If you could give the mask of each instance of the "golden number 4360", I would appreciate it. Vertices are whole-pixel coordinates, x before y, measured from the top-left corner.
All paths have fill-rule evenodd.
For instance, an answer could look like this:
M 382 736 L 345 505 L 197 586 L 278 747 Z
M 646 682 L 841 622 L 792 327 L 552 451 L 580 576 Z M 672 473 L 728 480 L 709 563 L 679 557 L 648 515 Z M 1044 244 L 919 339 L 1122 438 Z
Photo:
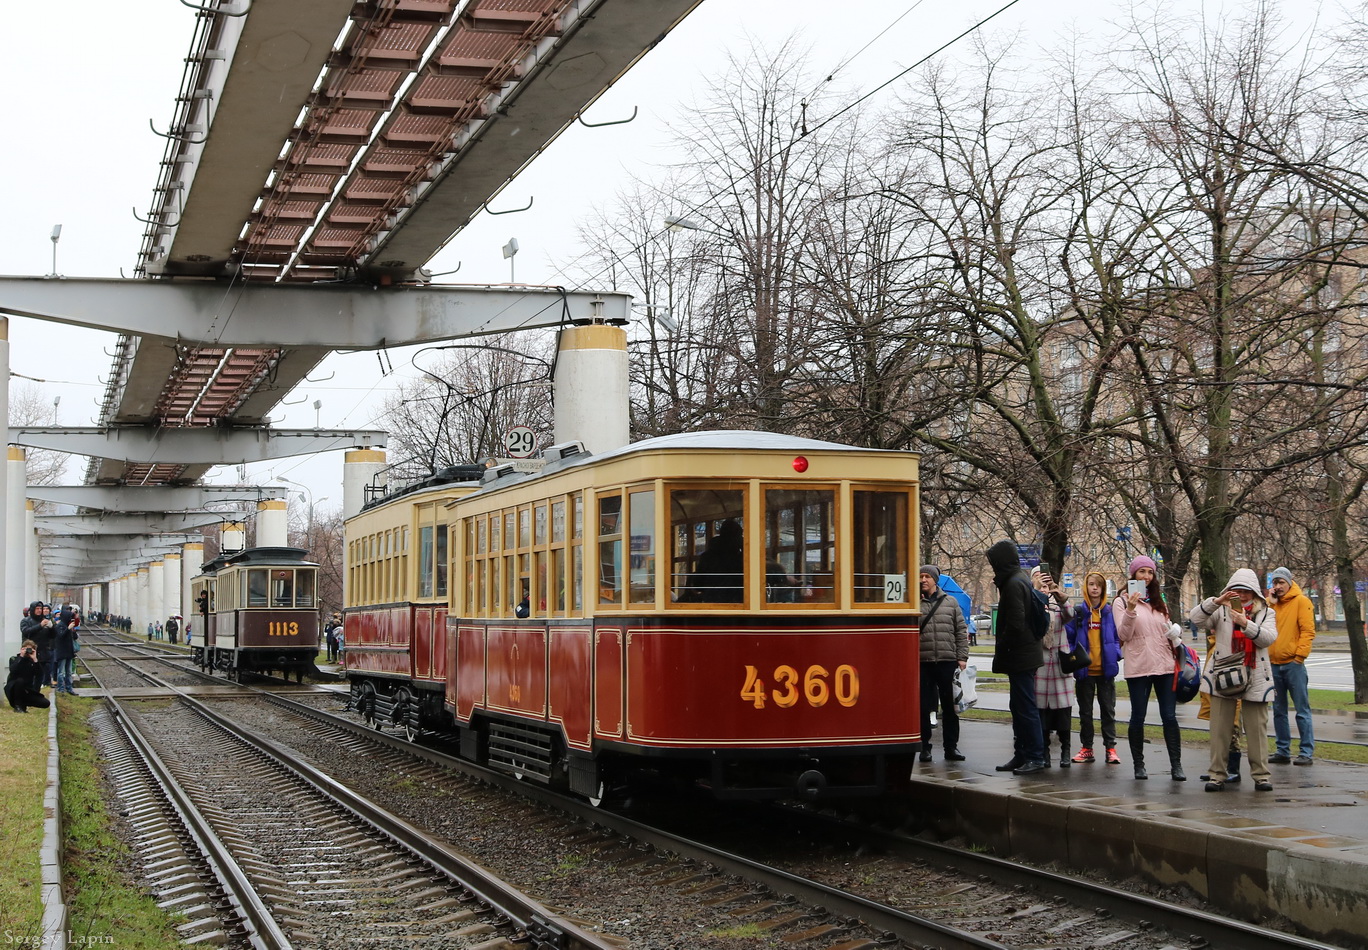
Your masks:
M 756 709 L 762 709 L 770 699 L 781 708 L 793 707 L 803 699 L 814 708 L 823 706 L 833 698 L 838 704 L 848 707 L 855 705 L 859 698 L 859 674 L 853 666 L 843 664 L 837 667 L 834 673 L 819 665 L 809 666 L 803 675 L 790 665 L 777 665 L 772 674 L 773 689 L 769 689 L 755 666 L 746 666 L 744 683 L 740 693 L 740 698 L 751 702 Z
M 298 622 L 291 621 L 287 622 L 268 622 L 268 636 L 296 636 L 299 632 L 299 626 Z

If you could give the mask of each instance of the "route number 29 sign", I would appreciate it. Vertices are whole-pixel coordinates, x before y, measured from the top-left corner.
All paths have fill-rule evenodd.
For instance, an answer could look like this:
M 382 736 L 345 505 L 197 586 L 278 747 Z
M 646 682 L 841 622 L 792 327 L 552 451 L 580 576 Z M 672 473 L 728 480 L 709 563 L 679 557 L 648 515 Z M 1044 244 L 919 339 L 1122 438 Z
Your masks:
M 521 459 L 528 458 L 534 453 L 536 446 L 536 436 L 534 430 L 527 426 L 516 426 L 507 431 L 504 437 L 504 446 L 508 457 Z

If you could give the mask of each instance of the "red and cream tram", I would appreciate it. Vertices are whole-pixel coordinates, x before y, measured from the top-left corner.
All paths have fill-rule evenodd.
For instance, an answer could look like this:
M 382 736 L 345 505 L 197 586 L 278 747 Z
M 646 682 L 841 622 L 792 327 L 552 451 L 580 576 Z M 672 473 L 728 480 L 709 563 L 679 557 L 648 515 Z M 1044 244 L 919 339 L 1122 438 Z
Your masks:
M 876 794 L 906 779 L 918 747 L 917 456 L 752 431 L 725 431 L 654 438 L 593 457 L 575 443 L 548 449 L 536 473 L 498 467 L 473 480 L 430 484 L 380 500 L 347 522 L 346 660 L 357 706 L 384 725 L 459 730 L 463 755 L 496 767 L 565 786 L 589 797 L 640 768 L 706 783 L 718 796 Z
M 225 555 L 206 563 L 191 585 L 197 628 L 204 632 L 192 652 L 200 668 L 221 671 L 234 679 L 244 672 L 278 672 L 302 679 L 303 673 L 314 670 L 319 641 L 319 610 L 316 597 L 318 564 L 305 560 L 306 550 L 286 547 L 260 547 Z

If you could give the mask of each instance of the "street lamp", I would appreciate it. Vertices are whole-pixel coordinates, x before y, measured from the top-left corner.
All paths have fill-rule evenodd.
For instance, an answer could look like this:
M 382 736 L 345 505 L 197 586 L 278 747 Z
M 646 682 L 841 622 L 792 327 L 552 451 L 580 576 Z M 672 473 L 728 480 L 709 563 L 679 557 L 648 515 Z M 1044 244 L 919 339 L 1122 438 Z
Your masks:
M 58 224 L 53 227 L 50 237 L 53 246 L 52 255 L 52 271 L 49 277 L 57 277 L 57 247 L 60 237 L 62 229 L 62 225 Z
M 307 494 L 307 500 L 308 510 L 306 536 L 306 544 L 312 541 L 312 532 L 314 516 L 314 501 L 311 488 L 305 484 L 289 479 L 284 476 L 277 476 L 276 480 L 282 482 L 295 485 L 304 490 Z M 302 500 L 304 495 L 300 494 Z

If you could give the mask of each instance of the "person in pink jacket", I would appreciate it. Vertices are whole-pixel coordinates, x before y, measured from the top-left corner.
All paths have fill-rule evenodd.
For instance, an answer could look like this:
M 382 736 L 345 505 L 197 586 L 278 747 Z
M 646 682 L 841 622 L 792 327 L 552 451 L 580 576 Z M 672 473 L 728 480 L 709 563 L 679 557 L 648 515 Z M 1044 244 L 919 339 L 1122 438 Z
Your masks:
M 1222 792 L 1227 776 L 1227 756 L 1232 736 L 1237 705 L 1241 707 L 1242 723 L 1248 740 L 1248 757 L 1256 791 L 1272 791 L 1266 739 L 1268 704 L 1275 690 L 1268 649 L 1277 639 L 1276 616 L 1260 592 L 1259 579 L 1252 570 L 1245 568 L 1236 571 L 1220 596 L 1207 598 L 1192 609 L 1189 620 L 1200 629 L 1210 629 L 1215 642 L 1207 657 L 1200 689 L 1210 697 L 1211 709 L 1210 728 L 1211 764 L 1205 789 L 1209 792 Z M 1238 656 L 1244 670 L 1243 685 L 1238 691 L 1222 690 L 1217 671 L 1220 661 Z
M 1129 579 L 1142 582 L 1145 592 L 1125 593 L 1116 598 L 1112 611 L 1124 657 L 1123 669 L 1130 699 L 1131 717 L 1128 726 L 1128 737 L 1136 779 L 1148 779 L 1144 758 L 1145 724 L 1150 693 L 1155 693 L 1174 782 L 1187 780 L 1181 762 L 1181 735 L 1176 714 L 1176 699 L 1172 688 L 1175 663 L 1174 645 L 1181 640 L 1181 628 L 1172 622 L 1158 581 L 1155 562 L 1144 554 L 1132 559 L 1129 568 Z

